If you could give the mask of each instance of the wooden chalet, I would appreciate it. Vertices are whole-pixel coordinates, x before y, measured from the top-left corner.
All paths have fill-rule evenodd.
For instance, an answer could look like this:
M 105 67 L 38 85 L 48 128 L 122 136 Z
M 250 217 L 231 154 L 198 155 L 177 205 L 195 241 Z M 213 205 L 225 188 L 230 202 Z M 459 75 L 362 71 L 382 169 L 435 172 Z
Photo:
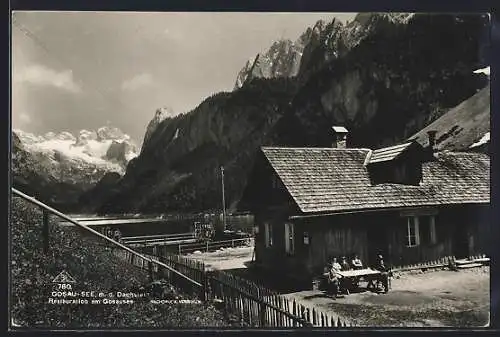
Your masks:
M 489 156 L 481 153 L 465 152 L 433 152 L 434 133 L 429 133 L 430 146 L 426 148 L 415 142 L 374 150 L 362 148 L 345 148 L 346 129 L 336 127 L 334 131 L 337 139 L 331 148 L 306 148 L 262 147 L 250 176 L 238 208 L 252 211 L 255 217 L 255 262 L 262 267 L 303 280 L 309 280 L 320 273 L 331 257 L 358 255 L 365 264 L 371 264 L 378 253 L 391 265 L 401 266 L 434 260 L 447 256 L 464 257 L 476 254 L 486 253 L 490 199 Z

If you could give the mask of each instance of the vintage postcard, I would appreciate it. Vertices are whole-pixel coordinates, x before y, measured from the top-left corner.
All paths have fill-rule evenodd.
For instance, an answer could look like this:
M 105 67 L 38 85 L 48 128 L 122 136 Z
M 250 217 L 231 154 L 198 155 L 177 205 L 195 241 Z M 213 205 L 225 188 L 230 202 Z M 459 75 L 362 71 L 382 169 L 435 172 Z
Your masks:
M 9 295 L 10 330 L 49 329 L 263 329 L 427 327 L 471 328 L 489 326 L 490 312 L 490 68 L 489 14 L 432 13 L 116 12 L 13 11 L 11 19 L 12 112 Z

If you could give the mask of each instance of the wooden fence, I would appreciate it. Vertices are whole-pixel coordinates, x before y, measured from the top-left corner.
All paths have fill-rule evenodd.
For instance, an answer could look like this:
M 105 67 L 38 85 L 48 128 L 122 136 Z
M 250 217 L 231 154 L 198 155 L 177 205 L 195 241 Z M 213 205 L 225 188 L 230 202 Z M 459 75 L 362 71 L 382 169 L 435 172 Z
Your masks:
M 179 244 L 178 249 L 178 255 L 192 253 L 196 251 L 203 251 L 205 252 L 214 251 L 221 248 L 238 247 L 249 245 L 252 245 L 253 239 L 251 238 L 243 238 L 239 239 L 235 239 L 218 241 L 211 241 L 191 243 L 183 244 Z
M 209 273 L 208 284 L 211 293 L 210 298 L 215 301 L 222 303 L 224 311 L 228 314 L 234 315 L 250 326 L 255 327 L 343 327 L 352 326 L 347 321 L 337 317 L 329 316 L 313 308 L 312 310 L 296 302 L 295 300 L 291 301 L 283 296 L 279 295 L 275 292 L 258 285 L 248 280 L 240 278 L 227 272 L 217 270 Z
M 327 315 L 315 309 L 311 309 L 303 305 L 288 299 L 274 291 L 266 288 L 251 281 L 220 270 L 208 270 L 202 262 L 170 253 L 165 249 L 158 248 L 153 256 L 144 254 L 152 259 L 158 260 L 203 285 L 202 289 L 196 288 L 167 270 L 163 271 L 153 270 L 157 276 L 166 278 L 173 285 L 188 293 L 199 293 L 200 299 L 220 304 L 221 308 L 228 317 L 236 317 L 245 324 L 252 327 L 342 327 L 353 326 L 348 321 L 337 316 Z M 139 268 L 147 268 L 146 264 L 131 260 L 129 256 L 123 256 Z
M 408 271 L 422 269 L 431 269 L 448 267 L 454 264 L 457 259 L 453 256 L 448 256 L 431 261 L 423 262 L 414 264 L 410 264 L 402 266 L 394 266 L 391 271 L 397 272 Z

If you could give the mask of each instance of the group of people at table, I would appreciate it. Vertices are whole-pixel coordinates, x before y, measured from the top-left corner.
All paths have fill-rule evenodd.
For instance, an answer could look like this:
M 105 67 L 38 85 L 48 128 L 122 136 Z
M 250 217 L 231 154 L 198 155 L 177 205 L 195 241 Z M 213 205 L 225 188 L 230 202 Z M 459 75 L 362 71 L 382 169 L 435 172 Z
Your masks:
M 349 289 L 355 286 L 358 287 L 361 279 L 362 278 L 368 281 L 368 287 L 378 287 L 378 285 L 382 285 L 385 293 L 389 291 L 389 282 L 390 270 L 386 265 L 382 256 L 383 255 L 378 255 L 373 269 L 365 267 L 357 255 L 354 255 L 350 263 L 348 263 L 346 258 L 344 255 L 339 261 L 335 256 L 325 268 L 323 275 L 327 292 L 337 295 L 341 293 L 343 289 L 349 293 Z M 353 273 L 358 276 L 346 277 L 347 271 L 357 270 L 361 271 L 366 269 L 366 273 Z

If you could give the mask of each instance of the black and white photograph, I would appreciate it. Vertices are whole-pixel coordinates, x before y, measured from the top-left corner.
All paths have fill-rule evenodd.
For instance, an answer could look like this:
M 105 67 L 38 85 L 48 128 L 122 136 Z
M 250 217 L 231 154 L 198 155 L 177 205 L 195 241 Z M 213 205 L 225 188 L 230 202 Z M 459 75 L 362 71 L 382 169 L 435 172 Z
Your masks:
M 462 328 L 490 327 L 490 277 L 492 218 L 490 207 L 490 115 L 491 18 L 488 13 L 333 12 L 13 11 L 11 15 L 10 64 L 11 132 L 8 283 L 9 330 L 249 329 Z

